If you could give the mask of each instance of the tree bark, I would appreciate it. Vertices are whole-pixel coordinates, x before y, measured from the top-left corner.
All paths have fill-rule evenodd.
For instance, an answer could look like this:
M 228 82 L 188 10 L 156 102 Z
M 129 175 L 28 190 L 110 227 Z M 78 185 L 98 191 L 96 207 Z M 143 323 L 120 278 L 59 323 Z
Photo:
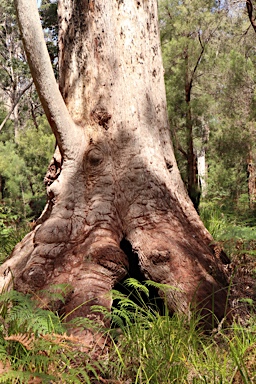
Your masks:
M 185 56 L 186 69 L 185 80 L 185 90 L 186 112 L 186 126 L 187 148 L 187 187 L 188 193 L 193 203 L 195 208 L 198 209 L 200 200 L 200 189 L 198 185 L 197 159 L 194 148 L 193 130 L 193 126 L 191 104 L 191 94 L 193 82 L 193 78 L 189 79 L 188 58 L 187 53 Z
M 200 151 L 198 151 L 197 155 L 198 175 L 199 183 L 202 194 L 202 197 L 206 197 L 207 191 L 207 171 L 206 158 L 206 154 L 205 147 L 202 147 Z
M 57 95 L 56 82 L 49 78 L 49 64 L 42 49 L 42 35 L 36 43 L 34 39 L 38 35 L 38 26 L 33 29 L 33 40 L 27 30 L 30 26 L 32 4 L 27 0 L 16 0 L 23 38 L 32 72 L 43 105 L 59 145 L 60 155 L 56 154 L 51 166 L 55 176 L 48 180 L 47 190 L 49 201 L 44 213 L 33 230 L 14 250 L 11 258 L 1 267 L 2 285 L 13 282 L 16 289 L 27 292 L 49 289 L 52 284 L 67 283 L 73 287 L 69 293 L 62 311 L 73 316 L 89 316 L 92 304 L 100 304 L 110 308 L 112 303 L 109 290 L 127 274 L 129 259 L 120 246 L 122 239 L 128 240 L 139 257 L 139 266 L 146 279 L 170 285 L 166 295 L 170 310 L 188 313 L 192 307 L 202 310 L 207 317 L 212 310 L 218 318 L 224 317 L 227 300 L 227 280 L 223 265 L 210 246 L 212 238 L 203 225 L 186 192 L 176 164 L 169 132 L 157 15 L 157 2 L 153 0 L 134 1 L 68 0 L 59 0 L 59 86 L 67 108 Z
M 248 183 L 248 192 L 249 202 L 249 206 L 252 211 L 254 211 L 256 206 L 256 173 L 255 160 L 252 154 L 252 151 L 250 151 L 247 161 L 247 165 Z

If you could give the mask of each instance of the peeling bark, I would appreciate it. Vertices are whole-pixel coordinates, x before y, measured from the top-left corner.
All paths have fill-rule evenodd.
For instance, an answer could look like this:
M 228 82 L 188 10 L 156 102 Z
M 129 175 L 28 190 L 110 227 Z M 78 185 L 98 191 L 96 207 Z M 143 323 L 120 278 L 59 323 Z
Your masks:
M 72 316 L 89 316 L 91 304 L 99 304 L 110 308 L 112 303 L 109 290 L 127 274 L 129 259 L 120 246 L 122 240 L 127 239 L 138 256 L 140 268 L 146 278 L 173 286 L 167 292 L 169 309 L 188 313 L 192 306 L 202 310 L 207 317 L 212 309 L 218 318 L 225 315 L 227 295 L 227 281 L 223 264 L 211 248 L 212 237 L 204 227 L 185 191 L 174 156 L 169 132 L 157 16 L 157 2 L 153 0 L 141 1 L 103 1 L 59 0 L 60 89 L 68 111 L 60 103 L 60 108 L 64 110 L 64 122 L 58 111 L 54 125 L 51 113 L 59 104 L 49 96 L 46 88 L 40 95 L 59 145 L 62 160 L 53 159 L 53 177 L 47 177 L 48 206 L 35 228 L 14 250 L 12 256 L 0 269 L 1 276 L 0 285 L 12 280 L 15 288 L 24 292 L 37 291 L 48 288 L 53 284 L 66 283 L 74 287 L 66 299 L 64 307 L 59 309 Z M 34 42 L 25 48 L 29 53 L 31 66 L 40 52 L 34 51 Z M 39 90 L 43 87 L 39 80 L 40 65 L 37 60 L 38 67 L 35 76 Z M 31 2 L 27 0 L 16 0 L 17 4 Z M 71 125 L 67 127 L 66 115 Z

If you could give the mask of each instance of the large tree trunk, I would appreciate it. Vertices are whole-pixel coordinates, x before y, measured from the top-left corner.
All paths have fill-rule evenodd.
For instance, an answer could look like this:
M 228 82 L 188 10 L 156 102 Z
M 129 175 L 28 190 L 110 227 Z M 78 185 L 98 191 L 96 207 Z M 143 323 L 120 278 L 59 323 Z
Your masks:
M 96 303 L 111 308 L 110 289 L 127 274 L 129 259 L 119 246 L 122 239 L 128 240 L 139 257 L 139 267 L 147 279 L 173 286 L 167 292 L 169 309 L 188 313 L 192 305 L 202 309 L 206 315 L 212 309 L 218 318 L 225 315 L 227 295 L 226 287 L 227 283 L 222 262 L 210 248 L 212 239 L 200 220 L 183 186 L 173 153 L 168 124 L 157 15 L 157 0 L 104 1 L 100 0 L 59 0 L 59 14 L 60 26 L 59 45 L 60 87 L 67 110 L 57 95 L 42 48 L 36 41 L 35 29 L 27 33 L 26 12 L 33 21 L 36 15 L 31 15 L 32 4 L 27 0 L 16 0 L 24 42 L 37 88 L 60 149 L 60 154 L 52 161 L 47 180 L 48 206 L 34 229 L 14 250 L 12 257 L 1 267 L 2 285 L 8 281 L 8 270 L 12 271 L 15 288 L 24 292 L 45 289 L 53 284 L 68 283 L 73 287 L 62 310 L 68 313 L 77 308 L 71 315 L 89 315 L 91 305 Z

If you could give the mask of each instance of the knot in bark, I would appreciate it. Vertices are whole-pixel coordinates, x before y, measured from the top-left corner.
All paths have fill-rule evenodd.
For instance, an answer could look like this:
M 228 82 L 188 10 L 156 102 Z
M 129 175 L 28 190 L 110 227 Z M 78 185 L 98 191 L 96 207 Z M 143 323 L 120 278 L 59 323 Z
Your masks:
M 92 148 L 87 154 L 87 161 L 90 166 L 95 167 L 99 166 L 103 161 L 104 157 L 104 155 L 100 149 L 98 148 Z
M 35 264 L 31 266 L 23 272 L 23 280 L 30 286 L 37 288 L 41 288 L 43 287 L 45 283 L 47 278 L 46 273 L 43 269 L 42 265 L 38 264 Z
M 91 117 L 93 121 L 101 126 L 106 130 L 108 130 L 109 126 L 108 123 L 112 116 L 108 113 L 106 109 L 102 108 L 95 108 L 91 113 Z

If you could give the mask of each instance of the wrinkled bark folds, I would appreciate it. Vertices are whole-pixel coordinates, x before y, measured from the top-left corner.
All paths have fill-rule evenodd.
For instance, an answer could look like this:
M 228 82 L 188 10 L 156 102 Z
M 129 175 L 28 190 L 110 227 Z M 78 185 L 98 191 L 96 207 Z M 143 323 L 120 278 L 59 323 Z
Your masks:
M 191 305 L 203 309 L 205 314 L 213 310 L 219 319 L 224 315 L 227 296 L 226 288 L 227 282 L 222 262 L 210 247 L 212 239 L 200 220 L 183 186 L 174 156 L 169 133 L 157 17 L 157 4 L 156 0 L 133 1 L 101 1 L 59 0 L 60 89 L 67 108 L 66 112 L 61 101 L 52 99 L 40 82 L 40 65 L 34 44 L 26 45 L 25 33 L 22 28 L 24 43 L 30 58 L 31 72 L 35 71 L 33 62 L 38 64 L 35 76 L 43 104 L 58 141 L 61 157 L 56 153 L 51 166 L 56 166 L 56 177 L 47 178 L 48 205 L 33 231 L 15 248 L 13 255 L 1 268 L 3 285 L 12 271 L 15 288 L 26 292 L 48 288 L 53 284 L 66 283 L 72 286 L 62 310 L 73 315 L 88 316 L 92 304 L 100 304 L 111 308 L 110 289 L 127 274 L 129 259 L 119 245 L 123 238 L 127 239 L 138 256 L 140 268 L 146 278 L 172 286 L 166 294 L 170 310 L 189 312 Z M 51 118 L 58 108 L 57 122 Z M 16 0 L 18 4 L 31 3 L 27 0 Z M 19 16 L 21 26 L 25 23 Z

